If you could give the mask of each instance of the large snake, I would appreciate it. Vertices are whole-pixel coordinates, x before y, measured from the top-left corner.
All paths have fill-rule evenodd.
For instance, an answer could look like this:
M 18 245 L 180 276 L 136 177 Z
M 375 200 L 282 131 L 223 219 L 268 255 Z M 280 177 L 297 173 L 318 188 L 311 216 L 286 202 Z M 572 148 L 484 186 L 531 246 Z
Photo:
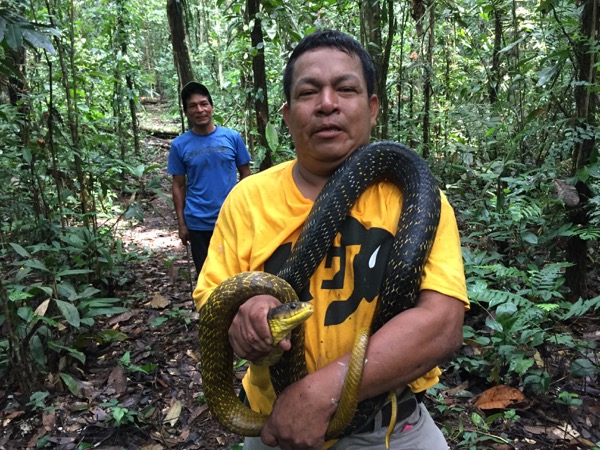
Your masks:
M 424 265 L 435 236 L 441 210 L 439 188 L 426 162 L 413 150 L 399 143 L 383 141 L 370 144 L 353 152 L 330 178 L 316 200 L 290 256 L 277 275 L 263 280 L 263 272 L 249 272 L 229 278 L 215 289 L 200 312 L 199 333 L 204 395 L 213 416 L 225 427 L 234 433 L 246 436 L 258 436 L 268 416 L 253 411 L 241 402 L 234 392 L 232 368 L 233 352 L 229 343 L 227 331 L 239 306 L 250 297 L 261 294 L 276 296 L 283 304 L 298 301 L 295 294 L 301 292 L 331 246 L 334 238 L 355 202 L 368 186 L 380 180 L 388 179 L 397 185 L 403 194 L 402 208 L 397 231 L 390 254 L 382 287 L 378 298 L 370 332 L 374 333 L 393 317 L 416 304 Z M 360 432 L 363 427 L 372 420 L 387 399 L 387 393 L 361 402 L 355 409 L 357 392 L 352 392 L 353 398 L 339 404 L 350 405 L 351 411 L 339 412 L 343 423 L 330 423 L 326 439 L 337 438 Z M 292 349 L 284 354 L 280 361 L 270 368 L 271 380 L 277 396 L 290 384 L 302 378 L 307 372 L 304 354 L 303 325 L 292 332 Z M 346 382 L 356 374 L 349 373 Z M 357 370 L 362 371 L 362 363 Z

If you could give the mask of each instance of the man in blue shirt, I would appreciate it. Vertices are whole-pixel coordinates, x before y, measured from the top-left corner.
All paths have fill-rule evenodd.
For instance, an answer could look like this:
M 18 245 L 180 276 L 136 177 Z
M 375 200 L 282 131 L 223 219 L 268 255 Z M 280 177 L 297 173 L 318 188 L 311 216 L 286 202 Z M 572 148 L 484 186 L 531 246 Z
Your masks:
M 220 209 L 225 198 L 237 182 L 238 171 L 240 180 L 250 175 L 249 163 L 251 158 L 239 132 L 213 124 L 214 108 L 212 98 L 207 88 L 203 84 L 193 81 L 186 84 L 181 91 L 182 104 L 191 128 L 172 141 L 168 162 L 167 172 L 173 176 L 172 193 L 178 222 L 179 236 L 184 245 L 190 243 L 195 267 L 198 275 L 206 258 L 209 244 Z

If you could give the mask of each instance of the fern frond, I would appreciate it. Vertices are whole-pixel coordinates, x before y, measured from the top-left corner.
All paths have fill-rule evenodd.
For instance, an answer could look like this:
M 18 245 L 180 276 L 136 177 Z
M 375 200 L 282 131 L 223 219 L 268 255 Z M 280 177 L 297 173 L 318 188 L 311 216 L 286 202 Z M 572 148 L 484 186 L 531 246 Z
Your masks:
M 591 299 L 585 300 L 580 298 L 577 302 L 573 303 L 567 312 L 563 315 L 562 320 L 566 320 L 576 316 L 580 317 L 584 315 L 591 310 L 596 310 L 600 309 L 600 296 Z
M 480 291 L 469 291 L 469 297 L 471 301 L 488 304 L 488 308 L 492 308 L 498 305 L 508 302 L 512 302 L 518 305 L 529 302 L 528 300 L 520 295 L 510 292 L 491 289 Z
M 476 267 L 478 268 L 490 271 L 498 279 L 519 278 L 524 280 L 528 278 L 527 274 L 523 271 L 513 267 L 507 267 L 501 264 L 495 264 L 491 265 L 481 265 Z

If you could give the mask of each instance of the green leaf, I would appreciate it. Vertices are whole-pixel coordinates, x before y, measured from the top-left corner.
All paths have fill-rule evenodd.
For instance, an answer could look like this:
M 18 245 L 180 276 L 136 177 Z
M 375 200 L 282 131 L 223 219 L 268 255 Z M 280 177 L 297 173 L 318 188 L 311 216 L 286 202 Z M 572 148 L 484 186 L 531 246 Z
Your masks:
M 277 130 L 275 126 L 270 122 L 266 125 L 265 135 L 266 133 L 266 139 L 270 149 L 273 151 L 277 150 L 279 146 L 279 142 Z
M 32 269 L 37 269 L 46 272 L 50 272 L 50 271 L 45 265 L 42 261 L 36 259 L 32 259 L 27 261 L 24 263 L 24 266 Z
M 48 36 L 38 31 L 34 30 L 27 29 L 23 29 L 23 38 L 32 46 L 36 48 L 41 48 L 49 52 L 53 57 L 55 54 L 55 50 Z
M 107 330 L 103 330 L 98 333 L 97 336 L 101 343 L 107 343 L 115 341 L 123 341 L 128 339 L 128 335 L 118 330 L 109 329 Z
M 501 49 L 498 53 L 502 53 L 510 51 L 513 48 L 524 40 L 528 35 L 526 34 L 520 38 L 507 46 Z
M 1 43 L 4 39 L 5 31 L 7 26 L 7 22 L 5 18 L 1 16 L 0 17 L 0 41 Z
M 26 258 L 30 258 L 32 257 L 31 254 L 20 245 L 15 243 L 10 243 L 10 244 L 17 253 L 21 256 Z
M 72 347 L 66 346 L 56 341 L 51 341 L 47 343 L 49 348 L 56 351 L 63 350 L 69 353 L 73 357 L 83 363 L 85 363 L 86 358 L 84 354 Z
M 554 76 L 558 69 L 556 64 L 555 66 L 548 67 L 541 69 L 538 73 L 538 81 L 536 85 L 538 87 L 540 87 L 544 85 Z
M 5 34 L 5 38 L 6 42 L 12 50 L 16 50 L 23 46 L 23 38 L 20 26 L 12 23 L 7 23 Z
M 65 384 L 71 393 L 75 395 L 78 395 L 80 390 L 79 386 L 76 380 L 70 375 L 66 373 L 60 372 L 59 374 L 62 380 Z
M 576 359 L 571 365 L 571 372 L 574 376 L 583 377 L 595 377 L 600 371 L 600 369 L 589 360 L 587 359 Z
M 54 299 L 60 311 L 64 317 L 70 325 L 76 328 L 80 328 L 80 317 L 79 312 L 75 306 L 71 303 L 56 299 Z
M 533 245 L 538 244 L 538 237 L 533 233 L 528 231 L 521 233 L 521 236 L 524 242 L 528 243 Z
M 89 273 L 93 272 L 92 270 L 88 269 L 69 269 L 58 272 L 56 275 L 57 279 L 59 277 L 70 275 L 76 275 Z
M 145 164 L 141 164 L 135 167 L 129 166 L 128 167 L 129 171 L 135 176 L 139 178 L 140 178 L 144 175 L 146 168 Z

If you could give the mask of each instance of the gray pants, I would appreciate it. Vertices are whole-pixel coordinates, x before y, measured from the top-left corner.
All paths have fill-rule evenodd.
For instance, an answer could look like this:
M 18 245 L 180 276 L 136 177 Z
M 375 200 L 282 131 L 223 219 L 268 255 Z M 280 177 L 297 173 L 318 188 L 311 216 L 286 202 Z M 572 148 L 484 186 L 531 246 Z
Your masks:
M 449 447 L 440 429 L 438 428 L 424 405 L 420 402 L 413 414 L 406 419 L 397 423 L 390 438 L 390 450 L 448 450 Z M 358 434 L 343 438 L 334 445 L 330 450 L 360 450 L 364 449 L 381 450 L 386 450 L 385 439 L 388 427 L 384 426 L 377 431 Z M 270 447 L 263 444 L 259 437 L 245 437 L 243 450 L 279 450 L 279 447 Z M 381 423 L 381 416 L 377 415 L 374 421 Z

